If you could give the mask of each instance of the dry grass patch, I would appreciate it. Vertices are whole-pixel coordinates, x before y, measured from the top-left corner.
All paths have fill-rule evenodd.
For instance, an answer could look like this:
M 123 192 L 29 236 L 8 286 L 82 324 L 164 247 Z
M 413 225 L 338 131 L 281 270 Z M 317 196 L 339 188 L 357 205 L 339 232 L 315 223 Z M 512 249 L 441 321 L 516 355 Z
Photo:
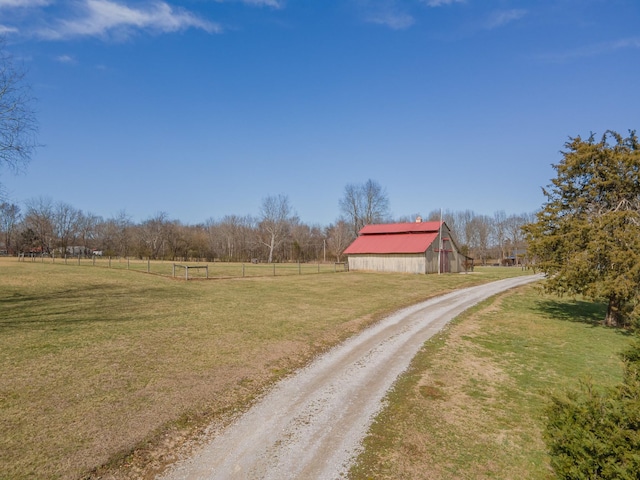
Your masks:
M 0 452 L 1 478 L 150 478 L 183 453 L 213 421 L 219 425 L 247 407 L 266 387 L 324 350 L 390 312 L 442 292 L 519 273 L 515 270 L 493 269 L 474 275 L 415 276 L 351 273 L 187 282 L 124 270 L 62 264 L 19 263 L 13 259 L 0 259 L 0 372 Z

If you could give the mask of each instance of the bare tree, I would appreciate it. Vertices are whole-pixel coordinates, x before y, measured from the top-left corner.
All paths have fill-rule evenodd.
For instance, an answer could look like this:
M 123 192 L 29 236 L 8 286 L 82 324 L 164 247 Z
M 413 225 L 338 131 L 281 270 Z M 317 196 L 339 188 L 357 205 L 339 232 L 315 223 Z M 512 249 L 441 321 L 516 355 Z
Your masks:
M 507 216 L 505 211 L 501 210 L 494 213 L 493 224 L 494 243 L 499 250 L 499 260 L 501 264 L 506 257 L 507 239 Z
M 341 210 L 350 221 L 355 235 L 366 225 L 383 222 L 389 213 L 389 201 L 386 191 L 375 181 L 370 179 L 363 184 L 350 184 L 346 185 L 343 197 L 339 202 Z
M 4 44 L 0 42 L 0 166 L 6 166 L 15 171 L 19 170 L 28 163 L 37 146 L 36 140 L 37 124 L 34 111 L 32 107 L 33 100 L 23 72 L 16 68 L 11 58 L 4 48 Z
M 203 224 L 199 224 L 194 226 L 183 226 L 187 248 L 186 254 L 189 259 L 205 259 L 212 262 L 215 257 L 212 251 L 208 247 L 208 235 L 207 226 Z
M 101 250 L 107 255 L 118 255 L 123 257 L 127 257 L 132 253 L 133 235 L 134 226 L 129 215 L 123 209 L 116 216 L 103 221 L 98 220 L 95 230 L 95 247 Z
M 122 209 L 113 220 L 115 229 L 115 237 L 117 252 L 117 254 L 123 257 L 126 257 L 130 255 L 133 241 L 132 236 L 133 227 L 134 225 L 129 215 Z
M 51 199 L 47 197 L 41 197 L 32 199 L 27 202 L 27 209 L 25 217 L 25 225 L 27 230 L 31 232 L 29 235 L 35 245 L 29 245 L 39 249 L 41 253 L 49 253 L 52 251 L 54 238 L 54 207 Z
M 312 260 L 319 260 L 323 257 L 324 237 L 321 226 L 313 226 L 303 223 L 296 219 L 291 226 L 291 259 L 304 262 Z
M 305 249 L 305 257 L 307 260 L 314 259 L 320 261 L 321 258 L 324 262 L 326 259 L 326 236 L 323 227 L 318 224 L 309 226 L 306 248 Z
M 175 260 L 179 258 L 183 258 L 187 260 L 189 248 L 187 227 L 183 226 L 179 221 L 176 220 L 165 223 L 163 230 L 167 249 L 171 259 Z
M 0 232 L 2 232 L 4 239 L 4 247 L 8 254 L 12 254 L 16 243 L 15 238 L 17 228 L 21 218 L 20 209 L 17 205 L 4 202 L 0 206 Z
M 465 210 L 454 213 L 455 223 L 449 227 L 452 228 L 455 226 L 456 238 L 460 247 L 466 246 L 467 252 L 469 252 L 477 242 L 475 238 L 476 234 L 473 221 L 476 215 L 472 210 Z
M 505 226 L 508 239 L 512 248 L 514 259 L 514 264 L 517 265 L 521 263 L 524 259 L 519 257 L 523 257 L 525 254 L 524 250 L 525 246 L 525 235 L 522 227 L 527 224 L 535 221 L 535 214 L 520 214 L 518 215 L 512 215 L 507 217 Z
M 98 233 L 98 227 L 102 222 L 102 218 L 90 213 L 84 214 L 80 210 L 78 221 L 78 239 L 83 246 L 89 249 L 93 249 L 96 245 L 94 244 Z
M 80 229 L 81 212 L 69 204 L 62 202 L 55 204 L 53 215 L 53 220 L 54 234 L 56 238 L 57 244 L 60 248 L 62 252 L 67 252 L 69 246 L 75 243 Z M 87 246 L 82 245 L 83 248 Z
M 365 225 L 382 222 L 388 216 L 389 210 L 389 201 L 386 191 L 376 182 L 370 179 L 362 186 L 364 201 L 364 215 L 363 219 Z
M 476 215 L 471 222 L 473 225 L 473 242 L 470 246 L 471 248 L 470 253 L 473 258 L 479 258 L 484 266 L 488 257 L 490 237 L 492 230 L 492 222 L 491 218 L 485 215 Z
M 455 231 L 457 228 L 458 221 L 456 219 L 456 214 L 449 210 L 432 210 L 427 217 L 428 221 L 444 221 L 450 229 L 450 230 Z
M 348 222 L 343 219 L 339 219 L 335 224 L 328 227 L 326 231 L 327 241 L 327 247 L 330 253 L 335 257 L 337 262 L 341 262 L 342 253 L 356 237 L 353 234 L 352 230 L 349 226 Z
M 167 232 L 169 221 L 167 212 L 160 212 L 142 223 L 137 230 L 140 250 L 139 254 L 155 259 L 164 257 L 167 238 Z
M 225 261 L 237 261 L 251 257 L 251 240 L 254 236 L 254 229 L 256 221 L 252 216 L 225 215 L 219 222 L 212 219 L 207 221 L 206 228 L 209 240 L 209 248 Z
M 277 196 L 269 196 L 264 199 L 261 207 L 260 216 L 260 221 L 258 227 L 258 242 L 268 248 L 268 263 L 273 262 L 274 252 L 282 243 L 289 233 L 292 222 L 298 218 L 293 215 L 291 206 L 286 195 L 280 194 Z
M 363 226 L 362 213 L 362 208 L 361 191 L 360 186 L 353 184 L 349 184 L 345 186 L 344 196 L 339 200 L 340 209 L 350 221 L 354 237 L 356 237 Z

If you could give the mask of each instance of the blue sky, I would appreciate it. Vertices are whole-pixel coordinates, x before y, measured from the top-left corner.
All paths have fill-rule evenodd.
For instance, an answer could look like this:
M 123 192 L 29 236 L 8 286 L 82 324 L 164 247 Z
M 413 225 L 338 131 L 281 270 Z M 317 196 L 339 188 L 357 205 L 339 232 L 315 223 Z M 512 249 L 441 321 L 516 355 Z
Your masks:
M 375 179 L 387 190 L 393 215 L 425 214 L 436 209 L 472 210 L 480 214 L 533 212 L 544 203 L 541 188 L 549 183 L 567 137 L 614 130 L 624 133 L 640 126 L 640 3 L 636 0 L 225 0 L 158 1 L 110 0 L 0 0 L 0 32 L 5 36 L 7 49 L 25 68 L 37 102 L 41 147 L 23 175 L 0 170 L 0 181 L 14 203 L 43 195 L 106 218 L 124 211 L 138 222 L 161 212 L 190 225 L 229 214 L 257 215 L 264 196 L 285 194 L 304 223 L 328 225 L 340 215 L 338 203 L 346 184 Z

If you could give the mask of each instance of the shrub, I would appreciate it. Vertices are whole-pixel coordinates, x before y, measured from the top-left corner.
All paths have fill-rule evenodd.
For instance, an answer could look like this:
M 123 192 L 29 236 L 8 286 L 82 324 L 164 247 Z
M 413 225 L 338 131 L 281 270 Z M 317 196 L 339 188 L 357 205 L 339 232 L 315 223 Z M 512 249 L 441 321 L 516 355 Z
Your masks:
M 567 479 L 640 479 L 640 340 L 636 340 L 632 347 L 623 354 L 625 372 L 623 383 L 617 387 L 599 391 L 589 382 L 583 383 L 580 389 L 552 397 L 552 402 L 547 411 L 548 416 L 545 438 L 551 457 L 551 464 L 558 478 Z

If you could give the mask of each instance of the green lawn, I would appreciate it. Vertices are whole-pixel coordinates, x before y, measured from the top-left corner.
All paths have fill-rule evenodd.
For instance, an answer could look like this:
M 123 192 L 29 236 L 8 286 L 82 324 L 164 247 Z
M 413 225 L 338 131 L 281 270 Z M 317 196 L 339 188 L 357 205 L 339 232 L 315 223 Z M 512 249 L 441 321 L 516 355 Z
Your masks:
M 612 385 L 621 381 L 622 365 L 618 355 L 630 343 L 630 337 L 621 331 L 599 327 L 598 322 L 604 318 L 605 306 L 541 295 L 535 286 L 526 286 L 491 299 L 463 315 L 438 336 L 426 343 L 408 371 L 399 381 L 389 397 L 388 407 L 379 415 L 365 443 L 366 447 L 351 475 L 351 480 L 415 478 L 444 479 L 542 479 L 553 478 L 542 437 L 544 413 L 551 392 L 576 386 L 580 380 L 592 379 L 596 385 Z

